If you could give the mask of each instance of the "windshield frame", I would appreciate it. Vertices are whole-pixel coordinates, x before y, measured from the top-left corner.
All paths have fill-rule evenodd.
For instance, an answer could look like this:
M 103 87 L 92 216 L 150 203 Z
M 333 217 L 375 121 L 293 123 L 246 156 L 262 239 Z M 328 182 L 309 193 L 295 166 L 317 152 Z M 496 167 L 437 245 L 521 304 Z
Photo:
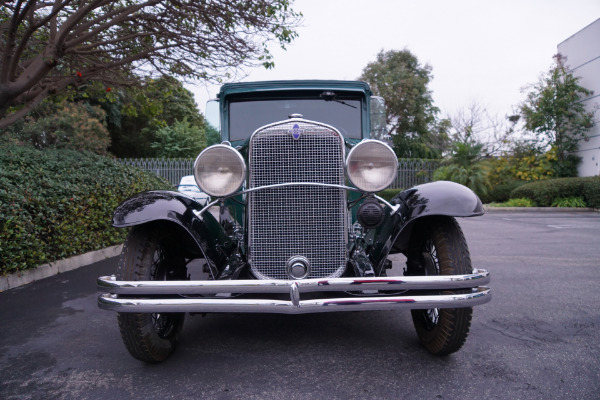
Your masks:
M 247 141 L 255 130 L 263 126 L 289 119 L 289 113 L 274 109 L 272 115 L 257 119 L 262 123 L 252 125 L 240 135 L 231 134 L 232 129 L 238 129 L 235 122 L 231 122 L 231 104 L 235 108 L 243 103 L 254 102 L 274 102 L 301 102 L 313 100 L 317 103 L 323 102 L 323 104 L 330 103 L 328 108 L 334 109 L 334 104 L 340 107 L 346 107 L 350 110 L 356 109 L 357 118 L 345 126 L 341 126 L 332 118 L 314 117 L 300 113 L 306 119 L 330 125 L 341 130 L 346 139 L 361 140 L 365 135 L 365 122 L 368 122 L 368 103 L 363 92 L 351 90 L 334 90 L 335 97 L 324 97 L 322 93 L 331 93 L 331 91 L 321 89 L 317 90 L 305 90 L 287 91 L 267 93 L 263 92 L 243 93 L 230 96 L 224 101 L 222 113 L 223 120 L 222 132 L 225 140 L 232 142 Z M 299 112 L 290 110 L 290 114 Z M 351 102 L 353 105 L 343 104 Z M 345 128 L 350 128 L 350 132 Z

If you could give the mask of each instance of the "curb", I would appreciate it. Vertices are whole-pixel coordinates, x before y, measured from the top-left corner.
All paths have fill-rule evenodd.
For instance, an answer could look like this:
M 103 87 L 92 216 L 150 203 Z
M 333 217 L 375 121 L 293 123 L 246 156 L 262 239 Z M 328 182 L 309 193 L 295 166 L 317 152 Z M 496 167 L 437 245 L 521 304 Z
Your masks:
M 585 212 L 589 213 L 600 212 L 600 209 L 588 208 L 578 208 L 556 207 L 491 207 L 484 204 L 484 211 L 487 212 L 535 212 L 539 211 L 555 213 L 565 212 L 568 213 L 581 213 Z
M 31 283 L 35 281 L 79 268 L 105 259 L 117 256 L 121 253 L 122 245 L 118 245 L 60 260 L 42 265 L 34 269 L 21 271 L 5 276 L 0 276 L 0 292 L 11 289 Z

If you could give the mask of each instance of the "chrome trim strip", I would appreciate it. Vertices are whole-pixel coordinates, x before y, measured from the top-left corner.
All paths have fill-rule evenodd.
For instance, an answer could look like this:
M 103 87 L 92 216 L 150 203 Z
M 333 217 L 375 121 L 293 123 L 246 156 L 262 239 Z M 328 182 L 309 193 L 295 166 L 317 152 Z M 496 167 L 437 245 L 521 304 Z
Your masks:
M 288 183 L 285 183 L 269 185 L 251 188 L 243 190 L 213 201 L 208 205 L 199 211 L 193 211 L 199 217 L 212 206 L 216 204 L 223 199 L 236 196 L 241 195 L 260 190 L 261 190 L 292 186 L 318 186 L 323 187 L 343 189 L 345 190 L 363 193 L 362 191 L 356 188 L 343 185 L 329 184 L 305 182 L 292 182 Z M 376 199 L 383 203 L 393 211 L 392 214 L 398 210 L 399 206 L 397 205 L 393 205 L 386 200 L 377 195 L 373 195 Z
M 323 187 L 343 189 L 352 191 L 361 192 L 359 189 L 352 187 L 344 186 L 346 185 L 329 184 L 310 182 L 288 182 L 290 183 L 285 183 L 268 185 L 246 189 L 231 196 L 242 194 L 244 194 L 260 190 L 270 189 L 275 188 L 291 186 L 319 186 Z
M 125 312 L 151 312 L 155 313 L 168 312 L 222 312 L 295 314 L 329 312 L 414 309 L 451 308 L 473 307 L 491 301 L 491 290 L 486 287 L 479 287 L 476 292 L 465 294 L 418 296 L 367 297 L 306 300 L 297 302 L 293 299 L 289 301 L 254 299 L 206 299 L 200 298 L 160 299 L 135 299 L 119 298 L 115 295 L 103 294 L 98 299 L 98 304 L 100 308 L 112 311 Z
M 202 214 L 206 211 L 210 209 L 211 207 L 215 205 L 221 201 L 221 199 L 220 198 L 213 201 L 208 204 L 203 208 L 199 211 L 196 210 L 192 210 L 193 213 L 201 220 L 202 220 Z M 238 193 L 231 195 L 234 196 Z
M 487 270 L 479 269 L 474 269 L 472 274 L 456 275 L 358 278 L 333 278 L 294 280 L 234 280 L 212 281 L 119 281 L 113 276 L 105 276 L 97 279 L 98 290 L 107 293 L 133 295 L 164 295 L 168 294 L 195 295 L 221 293 L 262 293 L 266 294 L 283 293 L 336 292 L 374 290 L 400 291 L 405 290 L 443 290 L 466 289 L 489 284 L 491 276 Z
M 260 127 L 253 132 L 250 137 L 250 143 L 254 136 L 265 130 L 282 125 L 290 124 L 295 123 L 300 123 L 311 124 L 325 128 L 333 131 L 341 138 L 343 144 L 343 137 L 338 129 L 330 125 L 320 122 L 310 120 L 302 118 L 290 118 L 288 119 L 274 122 Z M 345 160 L 345 148 L 343 154 Z

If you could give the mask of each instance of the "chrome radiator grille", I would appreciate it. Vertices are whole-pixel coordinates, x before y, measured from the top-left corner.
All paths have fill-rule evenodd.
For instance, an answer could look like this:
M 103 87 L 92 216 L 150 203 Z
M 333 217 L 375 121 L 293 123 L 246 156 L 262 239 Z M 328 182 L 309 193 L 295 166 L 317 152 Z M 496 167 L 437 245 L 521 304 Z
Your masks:
M 346 194 L 343 189 L 308 186 L 290 186 L 279 188 L 254 191 L 249 194 L 249 249 L 251 269 L 258 278 L 290 279 L 286 271 L 286 264 L 293 256 L 303 256 L 310 262 L 311 271 L 307 278 L 332 277 L 342 275 L 346 265 L 346 243 L 347 239 Z M 267 127 L 253 136 L 250 143 L 249 170 L 250 187 L 295 182 L 309 182 L 344 185 L 344 159 L 343 140 L 336 132 L 326 127 L 312 123 L 290 121 Z M 298 139 L 293 138 L 294 133 L 299 135 Z

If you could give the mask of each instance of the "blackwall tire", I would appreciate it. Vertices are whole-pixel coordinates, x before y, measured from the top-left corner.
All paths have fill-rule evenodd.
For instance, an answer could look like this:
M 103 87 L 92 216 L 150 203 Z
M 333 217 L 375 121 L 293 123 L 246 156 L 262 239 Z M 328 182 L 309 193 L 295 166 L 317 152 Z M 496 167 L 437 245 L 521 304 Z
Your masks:
M 416 227 L 411 242 L 411 251 L 407 262 L 408 270 L 411 275 L 451 275 L 472 273 L 472 269 L 468 247 L 462 231 L 455 219 L 450 217 L 436 217 L 425 219 Z M 472 316 L 472 307 L 465 308 L 418 310 L 411 311 L 414 326 L 421 344 L 431 353 L 437 355 L 446 355 L 456 352 L 464 345 L 469 333 Z M 465 293 L 469 291 L 447 291 L 440 294 Z
M 186 276 L 185 261 L 176 241 L 171 239 L 176 235 L 170 235 L 168 230 L 145 227 L 134 227 L 128 236 L 122 253 L 117 276 L 118 280 L 183 280 Z M 154 363 L 163 361 L 169 357 L 175 349 L 180 332 L 182 328 L 185 314 L 181 313 L 117 313 L 117 318 L 122 339 L 129 353 L 136 359 L 149 363 Z

